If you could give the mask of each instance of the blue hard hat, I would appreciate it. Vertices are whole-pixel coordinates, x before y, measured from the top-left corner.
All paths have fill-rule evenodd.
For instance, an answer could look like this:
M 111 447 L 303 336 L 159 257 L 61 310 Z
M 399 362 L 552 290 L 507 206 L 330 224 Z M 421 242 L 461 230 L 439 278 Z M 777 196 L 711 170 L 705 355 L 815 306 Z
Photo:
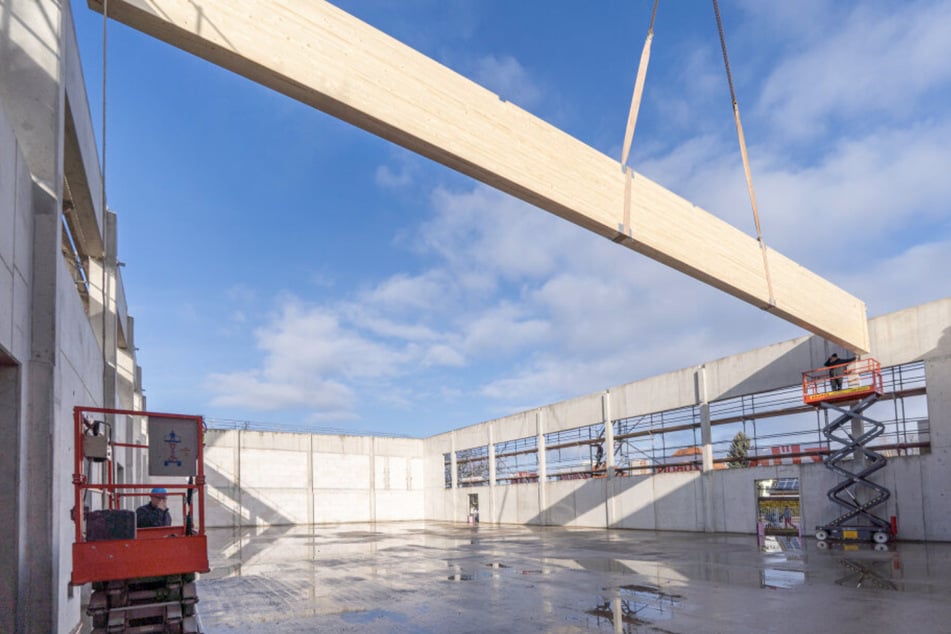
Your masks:
M 164 488 L 158 487 L 151 489 L 151 495 L 154 496 L 159 496 L 163 497 L 167 496 L 167 490 Z

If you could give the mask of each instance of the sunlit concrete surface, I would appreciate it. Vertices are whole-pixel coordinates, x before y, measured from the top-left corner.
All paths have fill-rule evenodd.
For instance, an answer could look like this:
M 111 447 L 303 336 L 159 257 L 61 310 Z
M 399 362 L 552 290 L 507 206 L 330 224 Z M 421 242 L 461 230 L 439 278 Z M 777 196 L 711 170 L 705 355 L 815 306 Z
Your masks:
M 819 549 L 814 539 L 776 538 L 761 546 L 755 536 L 738 535 L 408 522 L 381 524 L 345 524 L 210 531 L 209 538 L 212 571 L 199 579 L 199 612 L 205 633 L 238 632 L 733 632 L 948 632 L 951 624 L 951 543 L 896 543 L 879 552 L 869 544 Z

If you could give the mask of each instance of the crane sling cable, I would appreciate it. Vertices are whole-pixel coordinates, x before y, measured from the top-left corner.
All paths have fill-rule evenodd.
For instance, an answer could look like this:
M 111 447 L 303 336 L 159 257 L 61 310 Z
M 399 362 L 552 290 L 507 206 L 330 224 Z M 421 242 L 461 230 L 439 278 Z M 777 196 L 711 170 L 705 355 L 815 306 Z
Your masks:
M 745 176 L 753 212 L 757 240 L 761 248 L 768 294 L 768 305 L 764 308 L 768 310 L 775 307 L 776 303 L 771 280 L 766 246 L 763 240 L 762 235 L 757 202 L 753 185 L 746 143 L 742 125 L 729 62 L 722 21 L 717 0 L 713 0 L 713 4 L 725 67 L 729 86 L 738 138 Z
M 633 178 L 633 172 L 627 164 L 640 107 L 647 70 L 649 63 L 653 34 L 654 24 L 659 0 L 655 0 L 648 31 L 642 51 L 627 121 L 621 159 L 621 166 L 625 173 L 625 186 L 623 224 L 621 230 L 625 237 L 630 237 L 631 226 L 630 211 L 631 182 Z
M 108 320 L 106 316 L 109 301 L 107 287 L 107 268 L 106 264 L 109 246 L 108 232 L 106 228 L 108 221 L 108 209 L 106 199 L 106 130 L 107 120 L 106 116 L 107 88 L 107 43 L 108 21 L 108 0 L 103 1 L 102 46 L 102 79 L 101 84 L 102 92 L 101 96 L 102 106 L 101 119 L 102 141 L 102 163 L 100 177 L 100 202 L 103 213 L 102 241 L 101 286 L 100 290 L 102 305 L 102 358 L 104 371 L 108 366 L 106 347 L 109 340 L 106 335 Z

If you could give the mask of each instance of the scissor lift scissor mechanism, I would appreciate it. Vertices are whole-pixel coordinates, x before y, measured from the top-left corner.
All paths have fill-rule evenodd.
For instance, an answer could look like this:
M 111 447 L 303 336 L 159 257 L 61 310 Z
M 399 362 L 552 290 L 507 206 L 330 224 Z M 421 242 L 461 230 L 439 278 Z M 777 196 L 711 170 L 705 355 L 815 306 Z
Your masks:
M 894 529 L 890 521 L 872 512 L 889 500 L 890 490 L 871 480 L 871 476 L 885 467 L 887 463 L 885 456 L 869 448 L 869 444 L 885 431 L 884 425 L 866 415 L 865 411 L 878 401 L 884 392 L 880 365 L 875 359 L 865 359 L 835 366 L 820 368 L 803 373 L 803 394 L 805 402 L 837 415 L 822 430 L 830 445 L 830 452 L 824 460 L 825 466 L 839 476 L 841 481 L 827 492 L 828 498 L 845 510 L 827 523 L 817 526 L 815 535 L 821 548 L 826 546 L 827 539 L 850 540 L 870 540 L 883 545 L 894 536 Z

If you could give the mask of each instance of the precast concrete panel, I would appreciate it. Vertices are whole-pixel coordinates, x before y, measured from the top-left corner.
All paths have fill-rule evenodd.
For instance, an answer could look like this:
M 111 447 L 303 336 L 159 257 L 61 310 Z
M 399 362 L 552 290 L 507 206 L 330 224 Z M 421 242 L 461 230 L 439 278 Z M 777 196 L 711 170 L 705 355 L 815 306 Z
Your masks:
M 342 490 L 355 490 L 370 491 L 370 459 L 369 455 L 331 453 L 315 452 L 313 458 L 313 480 L 315 490 L 331 489 Z
M 222 430 L 210 429 L 205 431 L 204 439 L 206 450 L 210 447 L 233 448 L 237 448 L 240 444 L 240 436 L 241 432 L 237 430 Z
M 479 424 L 466 427 L 459 429 L 454 432 L 455 438 L 455 449 L 457 452 L 463 450 L 488 445 L 488 423 L 479 423 Z
M 885 366 L 897 365 L 926 358 L 945 356 L 951 353 L 951 334 L 948 327 L 951 322 L 951 297 L 898 311 L 870 320 L 871 355 L 877 359 Z
M 890 314 L 887 319 L 875 319 L 875 337 L 873 341 L 876 347 L 872 348 L 872 356 L 878 359 L 885 366 L 897 365 L 921 359 L 929 348 L 922 345 L 922 333 L 918 331 L 920 313 L 919 308 L 915 307 Z M 870 334 L 872 325 L 870 321 Z
M 367 436 L 331 435 L 315 435 L 313 440 L 314 444 L 314 450 L 322 453 L 333 454 L 356 454 L 369 455 L 371 443 L 375 439 Z
M 689 368 L 616 387 L 610 388 L 611 410 L 612 418 L 616 420 L 634 416 L 674 409 L 695 404 L 697 400 L 695 372 L 694 368 Z
M 819 358 L 812 358 L 808 337 L 802 337 L 707 363 L 703 370 L 706 383 L 706 396 L 710 401 L 769 390 L 800 383 L 802 379 L 802 372 L 820 366 L 832 351 L 842 351 L 837 347 L 829 350 Z
M 444 457 L 442 452 L 436 452 L 436 453 L 428 455 L 422 460 L 422 488 L 429 490 L 429 489 L 440 490 L 445 487 Z
M 423 441 L 419 439 L 402 438 L 373 437 L 375 455 L 399 456 L 404 457 L 423 456 Z
M 524 484 L 514 485 L 517 496 L 517 517 L 518 523 L 527 524 L 536 524 L 540 522 L 539 518 L 543 516 L 543 512 L 540 507 L 539 498 L 539 485 L 536 483 L 526 483 Z
M 408 489 L 416 491 L 420 491 L 424 490 L 424 473 L 425 463 L 422 458 L 413 458 L 409 460 L 409 474 Z
M 450 453 L 452 446 L 452 432 L 447 432 L 426 438 L 423 442 L 423 449 L 424 455 L 428 457 L 436 454 L 440 454 Z
M 892 493 L 886 513 L 876 513 L 888 519 L 894 514 L 897 518 L 899 539 L 925 540 L 925 494 L 922 486 L 925 476 L 925 464 L 932 456 L 925 456 L 921 459 L 908 457 L 896 458 L 889 458 L 885 472 L 887 476 L 887 486 Z
M 449 490 L 443 489 L 427 489 L 424 495 L 425 515 L 425 519 L 437 521 L 447 521 L 446 514 L 451 505 L 451 496 Z
M 309 452 L 311 445 L 311 435 L 299 433 L 273 432 L 252 431 L 242 430 L 240 435 L 242 451 L 250 449 L 283 450 L 294 452 Z
M 535 409 L 523 412 L 494 420 L 490 422 L 493 428 L 493 436 L 496 443 L 511 441 L 529 437 L 533 437 L 537 434 L 536 415 Z
M 63 38 L 65 54 L 64 81 L 69 110 L 76 143 L 76 155 L 68 158 L 77 161 L 77 169 L 71 170 L 68 165 L 64 166 L 72 188 L 81 189 L 81 195 L 88 198 L 88 210 L 93 216 L 80 218 L 84 238 L 89 241 L 90 250 L 101 249 L 102 243 L 103 212 L 100 164 L 98 153 L 98 147 L 92 123 L 75 30 L 71 27 L 65 29 Z M 80 195 L 80 191 L 73 191 L 74 196 Z M 77 181 L 76 176 L 81 176 L 83 180 Z M 119 292 L 124 292 L 120 283 Z
M 925 529 L 924 539 L 930 541 L 951 541 L 951 448 L 944 447 L 933 450 L 926 460 L 921 461 L 923 478 L 922 482 L 924 486 L 922 494 L 925 513 L 924 521 Z
M 207 527 L 223 527 L 238 526 L 246 523 L 250 518 L 250 514 L 243 509 L 239 501 L 241 493 L 239 486 L 216 486 L 208 483 L 206 490 L 205 523 Z
M 918 326 L 921 337 L 921 343 L 925 350 L 924 354 L 925 358 L 951 357 L 951 297 L 916 307 L 919 315 Z
M 60 317 L 58 328 L 57 344 L 65 360 L 75 368 L 81 368 L 80 379 L 86 392 L 96 395 L 94 402 L 101 403 L 103 384 L 102 366 L 103 360 L 100 345 L 65 263 L 61 257 L 56 262 L 58 278 L 56 292 L 57 311 Z M 72 411 L 67 413 L 67 420 L 72 420 Z M 90 401 L 71 401 L 75 403 L 87 403 Z
M 14 299 L 14 278 L 12 268 L 8 268 L 4 262 L 0 261 L 0 348 L 11 352 L 14 348 L 14 326 L 14 315 L 17 309 Z
M 276 487 L 294 489 L 308 486 L 308 456 L 307 451 L 255 449 L 242 448 L 240 455 L 240 462 L 241 483 L 243 487 Z
M 615 479 L 615 527 L 629 529 L 655 530 L 657 523 L 654 511 L 654 490 L 651 476 L 633 476 Z
M 0 233 L 0 271 L 5 269 L 8 275 L 12 275 L 14 264 L 15 226 L 15 217 L 17 213 L 16 200 L 18 165 L 21 159 L 15 135 L 9 127 L 4 110 L 0 106 L 0 225 L 3 229 Z M 5 295 L 1 299 L 8 299 Z M 8 297 L 11 302 L 13 297 Z M 9 307 L 13 304 L 5 304 Z
M 928 415 L 930 426 L 930 437 L 932 449 L 939 448 L 951 448 L 951 327 L 949 327 L 940 350 L 942 354 L 930 358 L 925 361 L 925 368 L 927 387 L 927 399 Z
M 541 509 L 541 523 L 560 526 L 568 526 L 577 516 L 575 504 L 575 494 L 583 481 L 575 480 L 555 481 L 547 483 L 548 507 Z
M 409 488 L 408 483 L 408 472 L 407 459 L 402 457 L 386 456 L 381 456 L 377 455 L 375 458 L 375 468 L 374 489 L 378 491 L 385 490 L 406 490 Z
M 320 490 L 313 495 L 314 523 L 325 523 L 371 521 L 370 512 L 370 493 L 366 491 L 334 491 Z
M 406 491 L 383 491 L 377 490 L 375 494 L 376 498 L 375 510 L 376 514 L 375 521 L 400 521 L 419 520 L 423 519 L 424 506 L 422 493 Z
M 606 506 L 607 502 L 606 489 L 607 478 L 583 480 L 583 484 L 574 492 L 575 518 L 566 525 L 570 526 L 602 528 L 606 527 Z
M 702 530 L 701 520 L 702 516 L 698 508 L 701 497 L 698 495 L 700 472 L 668 473 L 657 474 L 653 477 L 654 497 L 654 510 L 657 524 L 656 528 L 662 527 L 666 530 L 682 530 L 689 531 Z
M 237 480 L 237 462 L 238 452 L 236 447 L 229 447 L 218 444 L 210 444 L 206 443 L 204 448 L 205 476 L 209 485 L 221 488 L 235 485 Z M 206 434 L 206 441 L 210 436 Z
M 389 457 L 389 490 L 411 490 L 411 469 L 410 458 L 404 457 Z
M 11 350 L 15 358 L 25 361 L 32 356 L 30 350 L 32 331 L 32 310 L 33 306 L 31 288 L 34 277 L 34 255 L 33 188 L 32 177 L 24 157 L 20 153 L 15 163 L 15 191 L 13 232 L 14 236 L 13 261 L 13 342 Z
M 548 433 L 596 424 L 603 421 L 603 414 L 601 396 L 600 392 L 553 404 L 542 408 L 545 425 L 545 432 Z
M 241 505 L 249 514 L 250 524 L 260 526 L 294 524 L 305 524 L 309 523 L 307 499 L 310 494 L 309 490 L 304 488 L 296 489 L 248 486 L 244 485 L 242 489 Z
M 518 497 L 516 487 L 520 485 L 505 485 L 495 487 L 495 493 L 494 514 L 490 517 L 491 521 L 502 523 L 513 524 L 518 522 Z M 486 514 L 482 514 L 484 519 Z
M 13 286 L 12 345 L 10 349 L 14 358 L 22 361 L 29 359 L 30 339 L 32 329 L 30 317 L 31 312 L 30 289 L 28 282 L 20 273 L 20 269 L 15 269 L 12 280 Z

